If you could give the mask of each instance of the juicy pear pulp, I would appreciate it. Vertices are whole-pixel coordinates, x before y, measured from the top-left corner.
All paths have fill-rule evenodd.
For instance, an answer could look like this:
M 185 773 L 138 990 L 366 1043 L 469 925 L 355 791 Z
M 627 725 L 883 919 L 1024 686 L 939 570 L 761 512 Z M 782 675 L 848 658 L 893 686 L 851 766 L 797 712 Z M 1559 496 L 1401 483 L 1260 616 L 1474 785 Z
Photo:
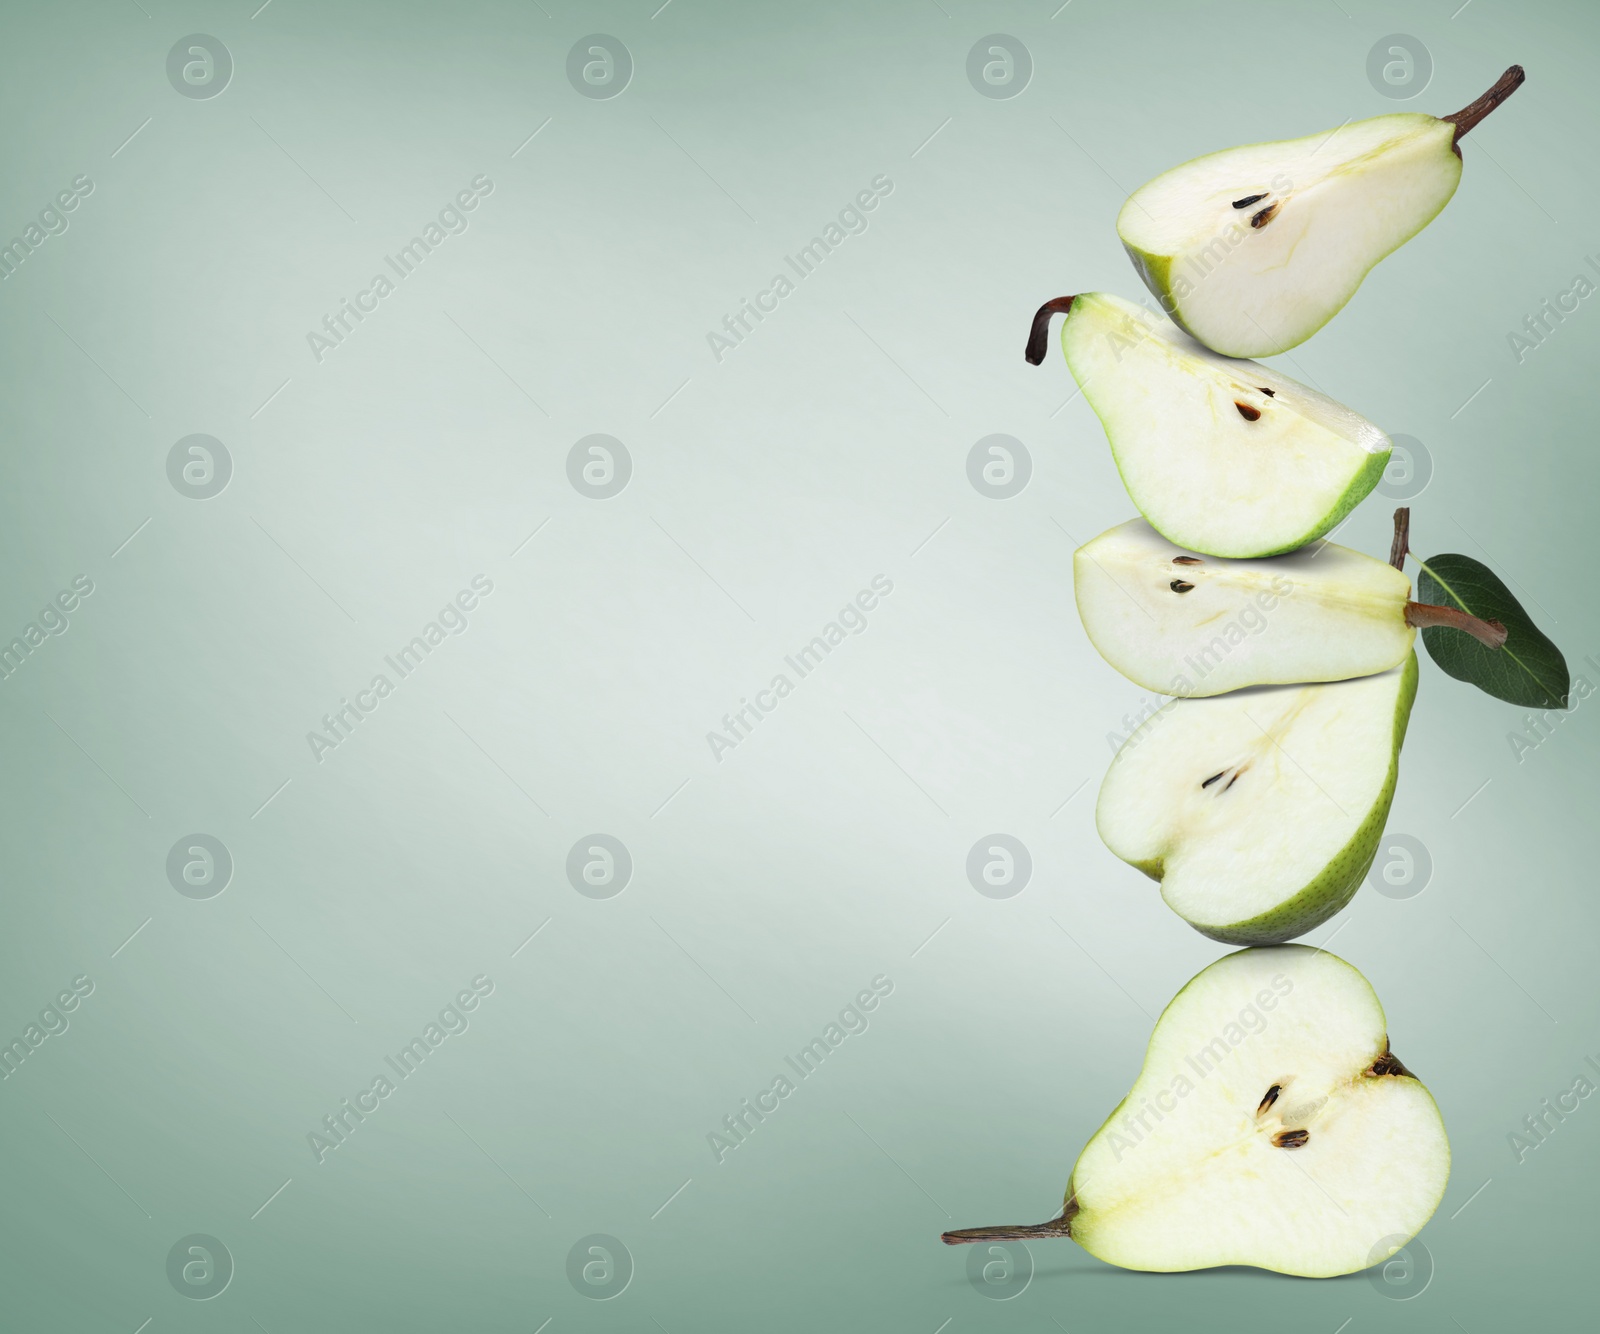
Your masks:
M 1266 556 L 1292 550 L 1330 531 L 1378 483 L 1390 454 L 1390 439 L 1368 421 L 1324 395 L 1257 363 L 1218 357 L 1170 323 L 1119 297 L 1094 293 L 1075 297 L 1062 330 L 1062 345 L 1070 369 L 1103 425 L 1128 494 L 1149 523 L 1170 541 L 1203 554 L 1236 557 Z
M 1377 851 L 1395 788 L 1400 750 L 1415 694 L 1418 670 L 1414 652 L 1403 665 L 1381 674 L 1337 683 L 1243 691 L 1215 699 L 1177 700 L 1145 721 L 1121 747 L 1101 788 L 1095 817 L 1100 836 L 1113 853 L 1159 881 L 1166 904 L 1206 936 L 1236 945 L 1276 944 L 1304 934 L 1343 908 L 1359 888 Z
M 1404 575 L 1385 562 L 1325 541 L 1287 555 L 1259 561 L 1200 557 L 1167 541 L 1141 518 L 1103 532 L 1074 553 L 1074 581 L 1077 606 L 1088 637 L 1104 658 L 1132 681 L 1154 692 L 1179 696 L 1211 696 L 1248 686 L 1336 681 L 1382 672 L 1400 664 L 1411 650 L 1416 631 L 1404 621 L 1411 586 Z
M 1350 1273 L 1384 1260 L 1421 1230 L 1444 1195 L 1451 1155 L 1441 1115 L 1426 1088 L 1389 1054 L 1385 1015 L 1371 987 L 1356 969 L 1329 953 L 1291 945 L 1241 951 L 1207 967 L 1168 1005 L 1152 1033 L 1142 1071 L 1132 1090 L 1079 1156 L 1068 1190 L 1069 1235 L 1098 1258 L 1131 1269 L 1177 1272 L 1236 1263 L 1312 1278 Z
M 1453 147 L 1456 126 L 1429 115 L 1404 113 L 1377 117 L 1304 138 L 1240 147 L 1203 156 L 1160 175 L 1132 194 L 1118 215 L 1118 233 L 1143 280 L 1167 311 L 1206 346 L 1230 356 L 1249 357 L 1283 352 L 1310 337 L 1341 309 L 1373 266 L 1423 228 L 1450 201 L 1463 167 Z

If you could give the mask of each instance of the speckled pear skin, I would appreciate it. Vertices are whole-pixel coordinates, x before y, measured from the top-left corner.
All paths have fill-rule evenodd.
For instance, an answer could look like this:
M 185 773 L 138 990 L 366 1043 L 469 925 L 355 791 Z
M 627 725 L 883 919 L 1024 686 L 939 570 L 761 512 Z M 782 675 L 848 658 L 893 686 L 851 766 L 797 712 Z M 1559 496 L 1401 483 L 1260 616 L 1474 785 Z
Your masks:
M 1345 846 L 1316 879 L 1274 909 L 1246 921 L 1222 926 L 1194 926 L 1204 935 L 1224 943 L 1251 946 L 1279 944 L 1297 938 L 1325 922 L 1347 905 L 1366 877 L 1380 845 L 1397 782 L 1399 758 L 1417 688 L 1419 669 L 1414 651 L 1408 656 L 1395 711 L 1393 752 L 1385 785 L 1369 814 Z

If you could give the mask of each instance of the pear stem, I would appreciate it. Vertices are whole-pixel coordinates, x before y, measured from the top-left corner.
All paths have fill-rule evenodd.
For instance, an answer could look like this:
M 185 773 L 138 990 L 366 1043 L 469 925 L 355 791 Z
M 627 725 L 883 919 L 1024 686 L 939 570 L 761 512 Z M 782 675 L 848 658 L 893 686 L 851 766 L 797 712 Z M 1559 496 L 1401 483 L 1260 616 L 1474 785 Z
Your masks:
M 1483 620 L 1457 608 L 1407 601 L 1404 616 L 1406 624 L 1416 628 L 1445 627 L 1460 630 L 1471 635 L 1491 649 L 1501 649 L 1509 635 L 1506 627 L 1499 621 Z
M 1396 570 L 1403 571 L 1405 557 L 1409 552 L 1409 507 L 1399 507 L 1394 513 L 1394 533 L 1389 562 Z
M 1460 111 L 1439 118 L 1456 126 L 1451 146 L 1458 144 L 1459 140 L 1509 97 L 1525 81 L 1525 70 L 1519 65 L 1513 65 L 1507 69 L 1490 89 Z
M 942 1233 L 941 1239 L 947 1246 L 997 1240 L 1020 1240 L 1043 1237 L 1071 1237 L 1070 1223 L 1080 1210 L 1074 1198 L 1066 1206 L 1058 1217 L 1047 1222 L 1033 1225 L 1004 1225 L 967 1229 Z
M 1075 297 L 1069 295 L 1053 299 L 1043 304 L 1034 315 L 1024 356 L 1031 365 L 1040 365 L 1045 355 L 1048 336 L 1048 327 L 1051 315 L 1068 313 Z

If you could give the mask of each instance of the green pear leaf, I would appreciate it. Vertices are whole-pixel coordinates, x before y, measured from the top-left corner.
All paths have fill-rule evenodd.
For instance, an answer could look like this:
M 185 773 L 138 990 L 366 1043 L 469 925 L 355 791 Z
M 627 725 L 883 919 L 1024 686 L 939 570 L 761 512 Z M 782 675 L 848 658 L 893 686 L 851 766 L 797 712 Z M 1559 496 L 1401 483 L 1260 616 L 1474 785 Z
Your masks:
M 1474 685 L 1492 696 L 1520 706 L 1547 709 L 1566 709 L 1570 687 L 1570 672 L 1560 649 L 1539 630 L 1504 583 L 1482 563 L 1461 554 L 1442 554 L 1420 563 L 1417 598 L 1420 602 L 1457 607 L 1481 619 L 1501 622 L 1509 633 L 1503 647 L 1492 650 L 1468 633 L 1451 627 L 1432 626 L 1422 629 L 1423 642 L 1430 656 L 1446 674 Z

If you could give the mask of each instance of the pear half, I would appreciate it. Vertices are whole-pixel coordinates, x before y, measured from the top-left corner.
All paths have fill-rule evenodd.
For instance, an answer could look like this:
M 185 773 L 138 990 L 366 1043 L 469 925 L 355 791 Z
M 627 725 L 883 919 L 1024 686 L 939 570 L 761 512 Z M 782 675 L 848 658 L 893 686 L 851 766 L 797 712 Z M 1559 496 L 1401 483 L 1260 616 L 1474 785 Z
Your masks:
M 1369 421 L 1324 395 L 1255 362 L 1229 359 L 1208 350 L 1167 320 L 1113 294 L 1089 293 L 1047 304 L 1035 321 L 1068 304 L 1061 340 L 1068 366 L 1104 427 L 1125 487 L 1145 519 L 1168 540 L 1202 554 L 1236 557 L 1264 556 L 1294 550 L 1332 530 L 1380 481 L 1392 448 L 1388 437 Z
M 1513 65 L 1489 91 L 1461 111 L 1442 119 L 1414 112 L 1379 116 L 1301 138 L 1244 146 L 1206 155 L 1165 172 L 1134 192 L 1118 214 L 1117 232 L 1142 279 L 1172 317 L 1209 348 L 1234 357 L 1268 356 L 1294 347 L 1316 332 L 1346 304 L 1371 268 L 1426 226 L 1453 196 L 1463 167 L 1457 141 L 1523 82 L 1524 71 Z
M 1410 581 L 1389 563 L 1325 541 L 1288 555 L 1256 561 L 1201 557 L 1166 540 L 1141 518 L 1106 531 L 1074 554 L 1075 598 L 1085 630 L 1100 655 L 1130 680 L 1155 692 L 1178 696 L 1211 696 L 1247 686 L 1343 680 L 1384 671 L 1401 663 L 1411 650 L 1416 631 L 1408 621 Z
M 1370 985 L 1354 967 L 1327 952 L 1288 945 L 1240 951 L 1203 969 L 1167 1007 L 1155 1026 L 1137 1082 L 1076 1160 L 1061 1216 L 1041 1225 L 971 1229 L 943 1234 L 947 1244 L 1068 1236 L 1103 1261 L 1131 1269 L 1167 1272 L 1240 1264 L 1313 1278 L 1350 1273 L 1384 1261 L 1420 1231 L 1443 1198 L 1451 1157 L 1442 1118 L 1428 1090 L 1390 1053 L 1385 1015 Z
M 1419 667 L 1413 652 L 1402 665 L 1380 674 L 1343 682 L 1242 691 L 1219 698 L 1174 701 L 1136 729 L 1118 752 L 1100 791 L 1095 820 L 1101 837 L 1112 853 L 1159 881 L 1166 905 L 1207 937 L 1237 945 L 1275 944 L 1303 935 L 1342 909 L 1358 890 L 1378 850 L 1397 781 L 1399 756 L 1416 691 Z

